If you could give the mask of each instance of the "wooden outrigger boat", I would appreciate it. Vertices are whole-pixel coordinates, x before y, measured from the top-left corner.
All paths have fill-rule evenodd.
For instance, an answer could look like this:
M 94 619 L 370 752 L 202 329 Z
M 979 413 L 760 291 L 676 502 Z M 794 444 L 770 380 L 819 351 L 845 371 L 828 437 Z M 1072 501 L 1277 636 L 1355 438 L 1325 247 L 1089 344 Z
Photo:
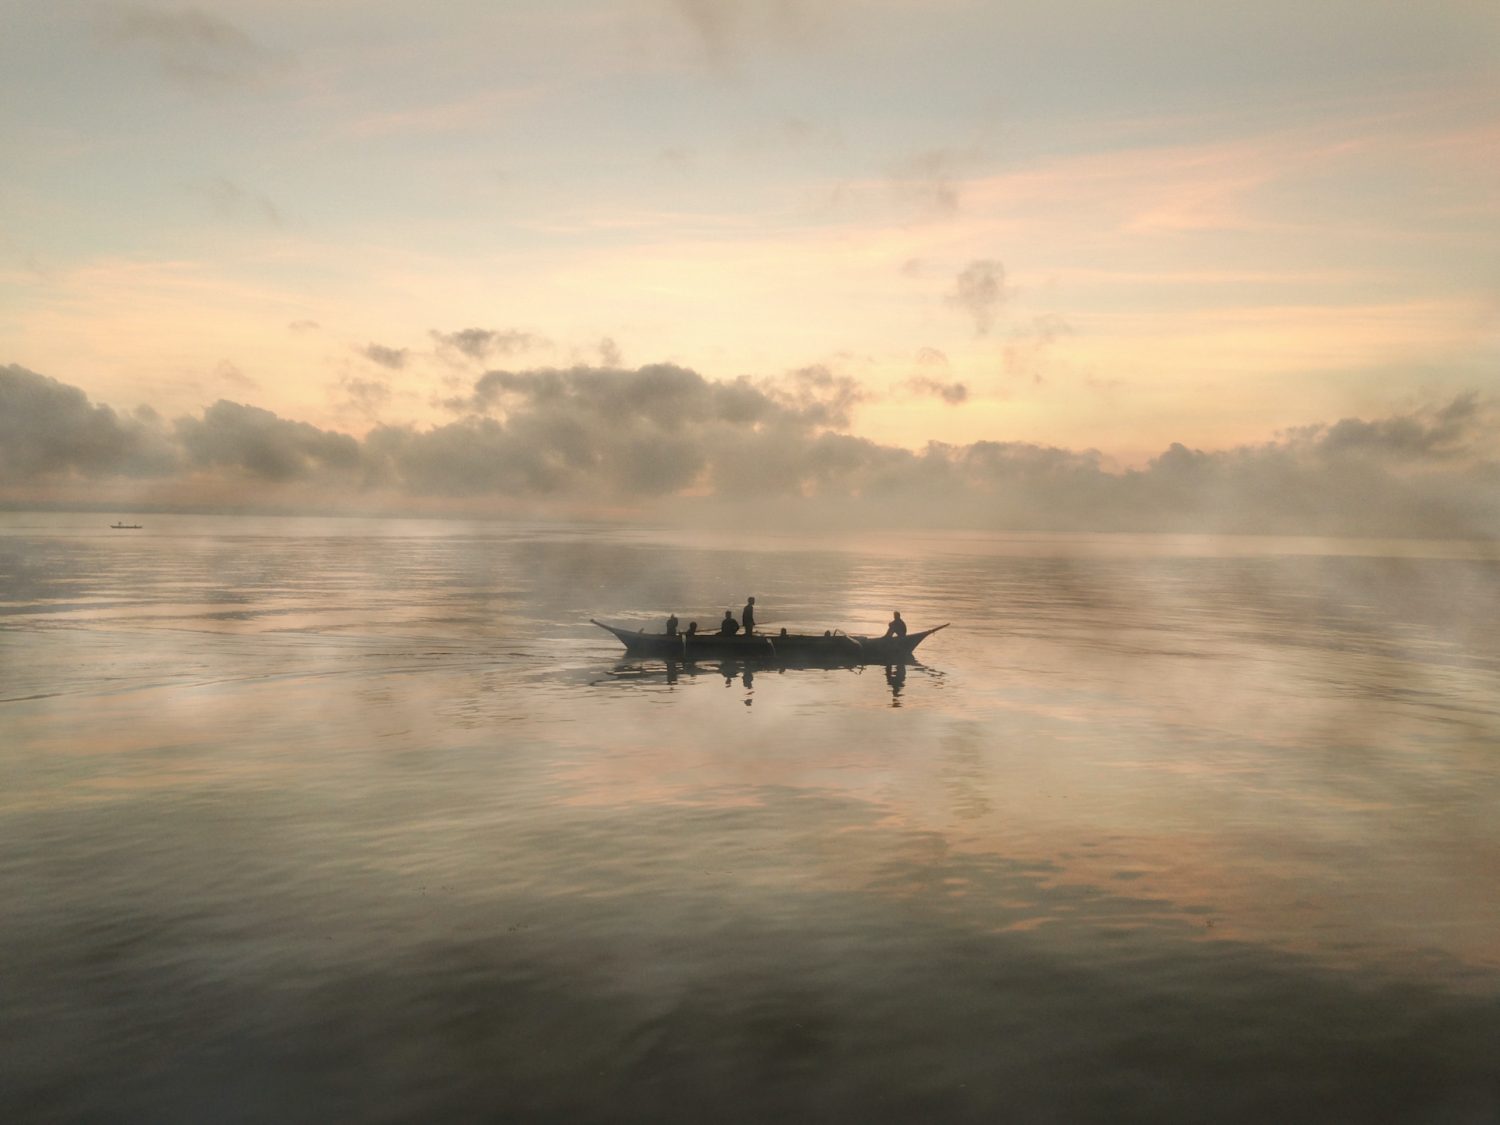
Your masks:
M 733 634 L 703 633 L 669 635 L 619 628 L 590 618 L 592 623 L 614 635 L 625 647 L 628 655 L 683 660 L 730 657 L 771 662 L 823 662 L 853 664 L 899 663 L 912 659 L 914 650 L 924 640 L 947 625 L 942 625 L 901 637 L 869 637 L 836 633 L 828 635 L 806 634 Z

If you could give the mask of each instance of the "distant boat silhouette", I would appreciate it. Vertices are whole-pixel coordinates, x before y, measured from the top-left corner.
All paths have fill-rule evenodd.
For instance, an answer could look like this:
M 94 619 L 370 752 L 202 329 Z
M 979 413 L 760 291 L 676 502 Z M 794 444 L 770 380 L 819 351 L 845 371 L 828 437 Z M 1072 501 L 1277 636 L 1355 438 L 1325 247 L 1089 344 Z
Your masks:
M 112 529 L 142 529 L 144 525 L 136 524 L 127 524 L 118 521 L 108 526 Z
M 767 633 L 724 635 L 717 633 L 676 634 L 648 633 L 619 628 L 590 618 L 592 623 L 614 635 L 626 647 L 627 655 L 687 658 L 711 656 L 751 658 L 779 661 L 829 661 L 847 664 L 894 663 L 912 659 L 914 649 L 924 640 L 947 624 L 899 637 L 850 636 L 841 632 L 821 635 Z

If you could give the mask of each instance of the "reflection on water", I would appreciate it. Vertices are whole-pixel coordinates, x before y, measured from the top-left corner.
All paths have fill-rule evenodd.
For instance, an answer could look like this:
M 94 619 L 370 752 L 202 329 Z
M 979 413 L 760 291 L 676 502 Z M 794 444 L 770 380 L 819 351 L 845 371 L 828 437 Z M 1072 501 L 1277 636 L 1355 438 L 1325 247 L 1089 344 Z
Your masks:
M 397 1120 L 431 1117 L 609 1120 L 1435 1120 L 1500 1120 L 1500 895 L 1500 645 L 1494 632 L 1500 562 L 1482 546 L 1124 537 L 932 537 L 912 545 L 767 541 L 481 525 L 164 518 L 124 541 L 78 517 L 0 516 L 0 941 L 7 953 L 0 1106 L 7 1120 Z M 656 623 L 669 610 L 701 619 L 753 592 L 764 628 L 878 630 L 895 607 L 916 627 L 953 620 L 912 665 L 791 669 L 739 661 L 631 662 L 587 618 Z
M 764 686 L 769 678 L 773 687 L 782 682 L 781 678 L 817 672 L 867 676 L 874 682 L 877 671 L 883 671 L 884 691 L 889 693 L 890 706 L 899 707 L 909 670 L 921 676 L 940 677 L 942 673 L 911 659 L 899 663 L 866 665 L 849 661 L 804 662 L 800 663 L 733 659 L 690 661 L 633 659 L 610 666 L 591 682 L 599 687 L 612 683 L 629 687 L 664 685 L 669 688 L 694 685 L 703 677 L 721 676 L 725 688 L 743 685 L 746 706 L 751 705 L 757 681 Z

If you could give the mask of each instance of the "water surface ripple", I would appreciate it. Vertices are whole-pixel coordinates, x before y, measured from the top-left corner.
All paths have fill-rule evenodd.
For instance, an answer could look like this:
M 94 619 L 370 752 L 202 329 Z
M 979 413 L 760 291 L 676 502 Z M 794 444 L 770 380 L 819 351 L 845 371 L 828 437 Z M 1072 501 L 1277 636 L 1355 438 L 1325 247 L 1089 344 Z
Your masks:
M 0 514 L 0 946 L 7 950 L 0 1038 L 0 1115 L 15 1121 L 790 1120 L 1500 1122 L 1500 555 L 1487 545 L 1109 536 L 932 536 L 896 543 L 494 524 L 154 517 L 140 533 L 108 532 L 97 516 Z M 679 667 L 627 659 L 589 617 L 655 628 L 668 611 L 708 623 L 754 592 L 764 628 L 877 630 L 896 608 L 917 628 L 952 620 L 908 668 L 774 668 L 720 660 Z

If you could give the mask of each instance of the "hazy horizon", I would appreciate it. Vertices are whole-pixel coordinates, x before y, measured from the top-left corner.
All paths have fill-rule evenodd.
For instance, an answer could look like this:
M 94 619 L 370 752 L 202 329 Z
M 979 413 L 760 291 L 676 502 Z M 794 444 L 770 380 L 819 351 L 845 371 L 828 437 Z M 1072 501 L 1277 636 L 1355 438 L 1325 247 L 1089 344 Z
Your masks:
M 1384 418 L 1312 422 L 1253 445 L 1206 451 L 1176 441 L 1138 469 L 1117 467 L 1100 453 L 996 440 L 954 445 L 934 441 L 914 450 L 877 443 L 850 431 L 863 394 L 856 384 L 823 371 L 803 371 L 783 379 L 716 381 L 676 366 L 487 372 L 450 401 L 455 421 L 429 427 L 382 425 L 357 438 L 226 399 L 170 420 L 146 403 L 125 411 L 94 402 L 79 388 L 13 365 L 0 368 L 0 503 L 12 507 L 418 516 L 498 516 L 718 523 L 751 521 L 757 526 L 915 527 L 993 530 L 1156 531 L 1489 539 L 1500 533 L 1500 470 L 1494 402 L 1475 394 Z

